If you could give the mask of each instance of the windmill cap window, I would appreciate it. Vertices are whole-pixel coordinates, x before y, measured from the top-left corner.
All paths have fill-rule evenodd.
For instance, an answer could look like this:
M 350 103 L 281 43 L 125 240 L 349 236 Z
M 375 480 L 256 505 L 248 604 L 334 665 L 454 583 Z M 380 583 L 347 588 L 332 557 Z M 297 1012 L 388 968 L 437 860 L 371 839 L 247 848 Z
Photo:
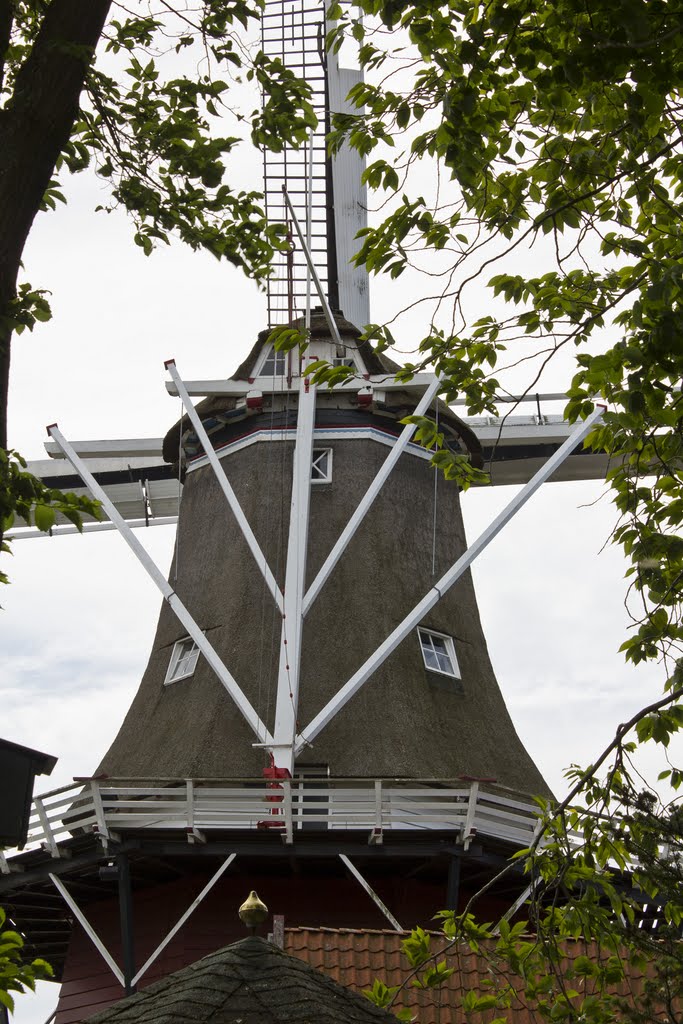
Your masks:
M 336 367 L 343 366 L 347 366 L 355 372 L 359 372 L 356 360 L 354 357 L 346 357 L 342 355 L 334 357 L 331 364 Z
M 460 679 L 461 675 L 456 656 L 454 640 L 451 636 L 422 628 L 417 629 L 425 667 L 430 671 L 439 673 L 455 679 Z
M 171 655 L 170 661 L 165 680 L 165 685 L 193 676 L 199 656 L 199 649 L 191 637 L 185 637 L 175 643 Z
M 264 360 L 258 372 L 258 376 L 263 376 L 272 377 L 285 375 L 287 371 L 287 352 L 283 351 L 276 351 L 272 346 L 268 351 Z

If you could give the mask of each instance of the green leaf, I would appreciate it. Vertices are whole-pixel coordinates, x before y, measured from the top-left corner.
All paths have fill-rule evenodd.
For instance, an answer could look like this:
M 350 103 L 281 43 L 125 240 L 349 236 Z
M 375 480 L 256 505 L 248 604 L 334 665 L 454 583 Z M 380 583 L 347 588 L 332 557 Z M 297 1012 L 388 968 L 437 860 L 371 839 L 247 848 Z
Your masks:
M 15 1004 L 13 999 L 11 995 L 7 991 L 3 990 L 2 986 L 0 984 L 0 1004 L 6 1007 L 10 1013 L 14 1013 Z
M 51 506 L 45 505 L 36 505 L 34 512 L 34 519 L 36 527 L 43 532 L 48 532 L 55 523 L 55 510 Z

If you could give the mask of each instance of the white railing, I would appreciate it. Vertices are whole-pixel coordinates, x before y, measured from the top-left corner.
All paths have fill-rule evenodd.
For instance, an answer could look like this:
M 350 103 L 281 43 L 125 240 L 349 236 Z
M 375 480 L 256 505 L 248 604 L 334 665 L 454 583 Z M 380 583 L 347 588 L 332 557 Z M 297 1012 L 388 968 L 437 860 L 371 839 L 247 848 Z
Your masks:
M 33 799 L 26 847 L 42 847 L 54 857 L 61 856 L 60 843 L 70 838 L 94 832 L 106 839 L 113 833 L 144 830 L 179 831 L 193 838 L 216 831 L 279 830 L 290 843 L 306 829 L 367 832 L 371 841 L 380 841 L 385 830 L 451 830 L 466 847 L 476 834 L 499 838 L 526 847 L 533 837 L 538 808 L 505 789 L 489 786 L 483 790 L 478 782 L 384 779 L 282 780 L 276 785 L 266 780 L 90 779 L 65 786 Z M 0 872 L 9 872 L 8 862 L 0 855 Z

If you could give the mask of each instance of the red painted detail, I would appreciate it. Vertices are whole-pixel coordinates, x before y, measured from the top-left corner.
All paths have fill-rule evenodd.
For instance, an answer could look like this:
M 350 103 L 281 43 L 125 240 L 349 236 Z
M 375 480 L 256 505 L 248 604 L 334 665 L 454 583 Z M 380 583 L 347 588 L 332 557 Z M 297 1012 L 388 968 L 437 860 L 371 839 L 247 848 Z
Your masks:
M 176 359 L 172 358 L 171 359 L 164 361 L 164 366 L 166 369 L 171 365 L 175 365 L 175 360 Z
M 270 792 L 266 794 L 266 801 L 270 803 L 275 803 L 279 805 L 283 799 L 283 788 L 280 782 L 275 780 L 287 778 L 291 778 L 291 772 L 286 768 L 280 768 L 275 765 L 274 760 L 274 755 L 270 753 L 270 764 L 262 770 L 263 777 L 270 780 L 267 786 L 269 791 L 275 790 L 278 792 Z M 271 809 L 271 815 L 279 820 L 273 821 L 267 821 L 259 822 L 257 828 L 281 827 L 285 827 L 281 820 L 280 810 L 278 806 Z
M 256 378 L 252 377 L 248 377 L 250 378 L 247 378 L 249 384 L 254 383 L 254 382 Z
M 372 393 L 365 393 L 359 392 L 357 395 L 357 403 L 360 408 L 365 408 L 371 405 L 373 400 L 373 396 Z
M 271 752 L 269 765 L 262 770 L 263 777 L 267 779 L 274 779 L 291 778 L 291 772 L 286 768 L 280 768 L 275 765 L 273 755 Z M 271 785 L 280 785 L 277 783 L 272 783 Z
M 56 422 L 46 426 L 46 431 L 49 435 L 52 428 L 57 428 L 58 424 Z
M 261 409 L 263 406 L 263 399 L 262 395 L 258 396 L 246 397 L 246 405 L 248 409 Z

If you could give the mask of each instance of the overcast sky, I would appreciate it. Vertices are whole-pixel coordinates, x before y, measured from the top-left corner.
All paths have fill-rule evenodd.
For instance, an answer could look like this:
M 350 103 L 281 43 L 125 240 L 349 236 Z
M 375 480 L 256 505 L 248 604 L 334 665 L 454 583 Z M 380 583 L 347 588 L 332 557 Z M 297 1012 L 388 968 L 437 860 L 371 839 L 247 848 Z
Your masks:
M 162 436 L 178 416 L 178 402 L 165 394 L 163 360 L 175 357 L 180 374 L 188 378 L 219 377 L 231 374 L 265 324 L 265 300 L 238 271 L 176 245 L 146 259 L 132 243 L 132 230 L 123 217 L 90 212 L 104 197 L 98 182 L 83 176 L 71 184 L 69 207 L 39 218 L 27 250 L 25 280 L 52 291 L 53 321 L 15 340 L 11 398 L 11 443 L 29 458 L 44 458 L 45 425 L 57 421 L 69 440 Z M 480 609 L 498 680 L 520 735 L 558 797 L 564 793 L 563 770 L 574 761 L 586 765 L 610 740 L 618 724 L 661 693 L 662 674 L 658 666 L 634 669 L 616 652 L 627 633 L 621 553 L 605 544 L 615 515 L 599 484 L 547 484 L 476 563 L 474 570 Z M 2 636 L 4 656 L 1 735 L 59 756 L 54 775 L 36 788 L 46 790 L 92 771 L 114 736 L 138 686 L 149 653 L 159 609 L 158 593 L 116 533 L 16 542 L 9 568 L 13 584 L 3 593 Z M 468 492 L 462 500 L 469 537 L 472 541 L 514 492 L 510 487 Z M 405 298 L 405 287 L 381 283 L 372 289 L 372 319 L 388 318 Z M 16 1019 L 23 1024 L 42 1024 L 55 1000 L 53 987 L 20 1003 Z M 169 565 L 173 540 L 173 527 L 137 532 L 164 571 Z M 560 389 L 563 381 L 550 378 L 546 390 Z M 258 165 L 247 162 L 241 170 L 248 177 Z M 402 333 L 401 346 L 409 349 L 411 338 Z

